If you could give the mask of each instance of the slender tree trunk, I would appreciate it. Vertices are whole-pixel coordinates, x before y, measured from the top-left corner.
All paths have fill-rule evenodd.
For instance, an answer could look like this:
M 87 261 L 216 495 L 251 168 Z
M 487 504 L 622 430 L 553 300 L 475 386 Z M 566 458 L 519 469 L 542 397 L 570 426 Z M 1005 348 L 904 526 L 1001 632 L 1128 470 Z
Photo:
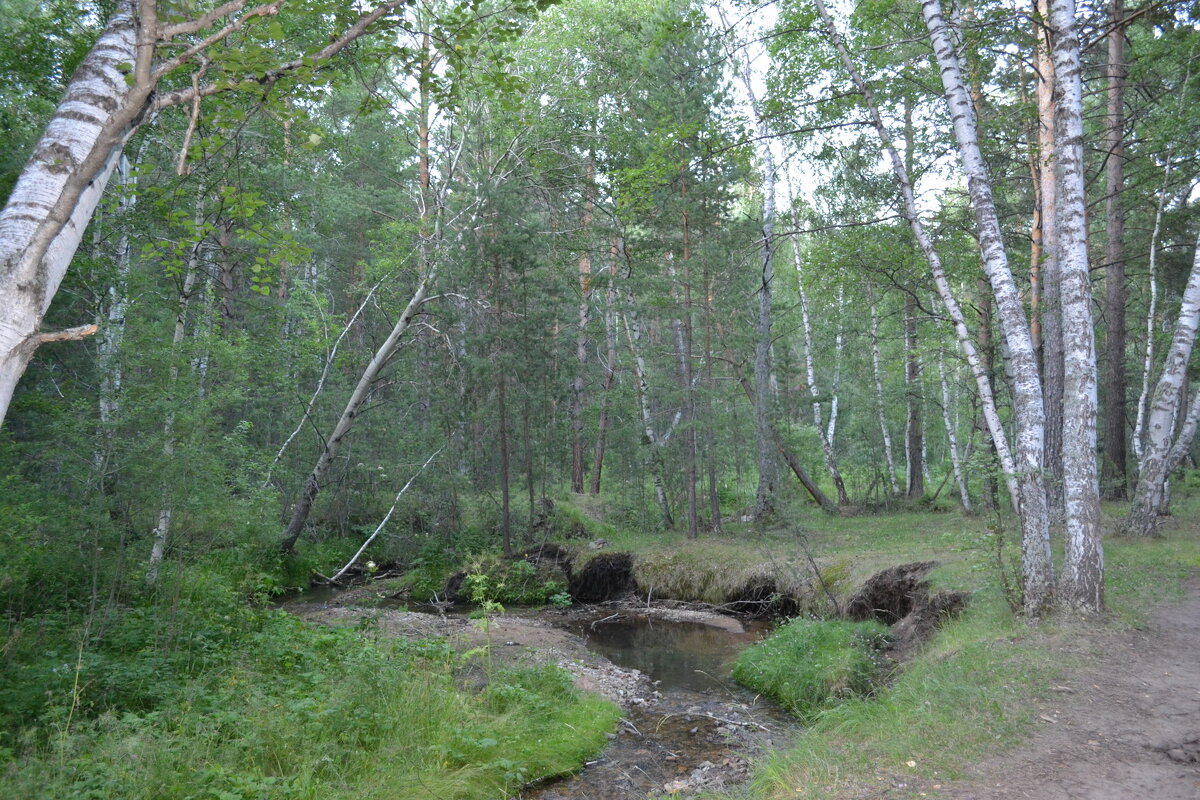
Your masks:
M 871 322 L 870 333 L 872 353 L 872 363 L 878 419 L 883 441 L 885 459 L 890 489 L 893 496 L 898 496 L 901 492 L 896 476 L 896 470 L 891 437 L 885 414 L 886 406 L 884 397 L 879 340 L 879 317 L 873 282 L 868 279 L 867 288 L 870 307 Z
M 681 264 L 683 301 L 681 377 L 684 393 L 685 426 L 684 431 L 685 485 L 687 509 L 687 538 L 692 539 L 698 538 L 699 526 L 697 487 L 698 477 L 695 414 L 696 409 L 692 359 L 693 351 L 693 324 L 692 315 L 690 227 L 688 205 L 688 182 L 687 167 L 684 163 L 681 167 L 681 192 L 682 212 L 681 216 L 682 252 Z
M 1140 475 L 1131 509 L 1124 522 L 1124 532 L 1138 537 L 1157 534 L 1158 518 L 1164 507 L 1166 481 L 1169 474 L 1170 454 L 1181 395 L 1200 317 L 1200 241 L 1198 241 L 1192 269 L 1183 297 L 1172 342 L 1155 389 L 1149 412 L 1142 457 L 1139 466 Z
M 978 292 L 978 337 L 982 366 L 990 385 L 995 385 L 995 355 L 992 336 L 993 304 L 989 285 L 985 276 L 977 280 Z M 980 427 L 986 449 L 990 456 L 987 467 L 982 476 L 984 507 L 988 510 L 996 510 L 999 506 L 999 489 L 994 467 L 1000 462 L 996 445 L 985 419 L 981 419 Z
M 501 493 L 501 508 L 500 529 L 504 556 L 512 556 L 511 539 L 511 508 L 509 440 L 507 406 L 507 382 L 505 372 L 502 368 L 497 374 L 497 411 L 499 418 L 499 451 L 500 467 L 498 476 Z
M 1200 391 L 1195 391 L 1174 443 L 1168 453 L 1165 474 L 1169 476 L 1182 462 L 1189 452 L 1200 420 Z
M 529 519 L 532 524 L 536 511 L 536 500 L 533 450 L 530 429 L 530 405 L 528 392 L 524 392 L 522 398 L 522 448 L 524 460 Z
M 431 272 L 420 280 L 412 297 L 387 338 L 378 349 L 364 370 L 341 415 L 326 443 L 320 456 L 306 480 L 300 497 L 293 511 L 291 519 L 283 534 L 282 549 L 286 552 L 293 552 L 320 488 L 321 481 L 336 456 L 342 442 L 352 428 L 381 370 L 395 350 L 413 318 L 426 300 L 428 290 L 436 275 L 436 264 Z
M 584 488 L 583 400 L 585 389 L 585 374 L 588 365 L 590 345 L 587 331 L 589 323 L 592 276 L 591 272 L 590 243 L 586 238 L 592 224 L 594 204 L 593 178 L 594 174 L 594 159 L 588 158 L 584 208 L 580 225 L 585 241 L 579 257 L 578 268 L 580 291 L 580 301 L 576 353 L 577 368 L 573 383 L 570 410 L 572 445 L 572 466 L 571 479 L 573 492 L 582 493 Z
M 837 507 L 823 492 L 808 474 L 799 460 L 786 444 L 782 436 L 775 427 L 771 426 L 770 431 L 776 450 L 812 498 L 825 513 L 835 515 L 839 513 Z M 738 381 L 749 400 L 753 403 L 754 390 L 749 381 L 743 376 L 739 376 Z
M 797 285 L 800 302 L 801 316 L 805 347 L 805 358 L 806 376 L 810 393 L 813 399 L 811 406 L 813 423 L 821 442 L 826 466 L 837 491 L 839 505 L 847 505 L 849 500 L 841 474 L 838 468 L 830 439 L 823 424 L 819 390 L 816 383 L 812 329 L 804 280 L 802 261 L 798 246 L 794 246 L 795 259 L 798 281 Z
M 112 450 L 112 441 L 120 414 L 123 377 L 122 352 L 125 328 L 125 317 L 128 306 L 128 279 L 130 270 L 132 249 L 130 241 L 128 216 L 136 205 L 137 195 L 137 177 L 132 174 L 128 160 L 122 156 L 117 169 L 118 180 L 122 188 L 118 200 L 118 208 L 122 229 L 114 256 L 117 268 L 117 274 L 108 289 L 108 306 L 97 351 L 97 366 L 100 377 L 98 408 L 100 421 L 99 444 L 93 458 L 98 480 L 103 487 L 108 463 Z M 144 144 L 138 159 L 139 163 L 145 148 Z
M 844 346 L 845 295 L 843 286 L 839 285 L 837 292 L 837 304 L 838 316 L 835 334 L 835 359 L 834 374 L 831 386 L 830 413 L 826 431 L 826 438 L 832 447 L 835 442 L 835 437 L 839 412 L 839 396 L 841 384 Z
M 1036 24 L 1038 82 L 1037 87 L 1039 150 L 1041 161 L 1040 177 L 1041 223 L 1043 259 L 1042 268 L 1043 291 L 1042 296 L 1042 364 L 1045 419 L 1045 465 L 1050 513 L 1056 517 L 1063 513 L 1063 464 L 1062 460 L 1064 379 L 1064 339 L 1062 319 L 1060 249 L 1058 215 L 1058 183 L 1054 157 L 1056 142 L 1054 118 L 1057 102 L 1055 68 L 1051 52 L 1053 35 L 1049 20 L 1048 0 L 1036 0 L 1039 19 Z
M 674 527 L 674 521 L 666 494 L 662 473 L 663 465 L 660 451 L 661 443 L 655 432 L 649 404 L 649 389 L 646 373 L 645 363 L 640 350 L 641 333 L 640 324 L 635 313 L 631 311 L 625 322 L 626 333 L 632 356 L 639 403 L 643 424 L 644 436 L 643 441 L 650 451 L 651 470 L 653 483 L 664 526 L 668 531 Z
M 761 111 L 753 85 L 748 59 L 743 55 L 735 60 L 754 118 L 759 144 L 759 154 L 763 168 L 763 213 L 760 246 L 760 264 L 754 371 L 754 408 L 759 478 L 753 515 L 760 520 L 769 517 L 774 511 L 777 471 L 772 444 L 770 412 L 770 395 L 772 376 L 771 362 L 772 294 L 774 247 L 773 230 L 776 205 L 776 165 L 770 146 L 771 134 L 768 122 Z
M 1054 576 L 1051 558 L 1045 484 L 1042 474 L 1045 416 L 1041 384 L 1027 319 L 1006 254 L 987 169 L 978 145 L 978 129 L 974 107 L 963 83 L 958 57 L 946 30 L 939 0 L 923 0 L 922 9 L 938 62 L 958 144 L 959 159 L 967 179 L 968 191 L 975 216 L 984 267 L 996 300 L 1006 366 L 1012 389 L 1017 430 L 1016 465 L 1020 499 L 1017 505 L 1022 525 L 1022 571 L 1025 612 L 1036 617 L 1053 604 Z
M 642 331 L 636 298 L 631 287 L 626 290 L 629 300 L 629 312 L 623 316 L 624 327 L 632 358 L 637 394 L 643 425 L 643 444 L 649 449 L 651 475 L 664 526 L 668 531 L 674 527 L 674 520 L 666 493 L 663 472 L 664 467 L 661 452 L 663 441 L 655 432 L 649 401 L 649 388 L 645 363 L 641 348 Z M 617 249 L 619 257 L 627 263 L 626 282 L 629 278 L 628 256 L 622 239 L 617 238 Z
M 967 512 L 972 511 L 969 491 L 959 452 L 956 427 L 951 418 L 952 398 L 946 374 L 944 353 L 939 349 L 938 354 L 938 370 L 941 387 L 943 420 L 947 435 L 948 448 L 955 481 L 963 508 Z
M 591 482 L 591 494 L 599 495 L 601 487 L 601 476 L 606 446 L 606 441 L 609 418 L 609 395 L 615 377 L 617 353 L 615 307 L 617 246 L 614 240 L 610 257 L 608 285 L 606 289 L 605 321 L 605 333 L 607 353 L 600 405 Z
M 1055 34 L 1052 48 L 1059 99 L 1055 109 L 1055 157 L 1059 191 L 1058 234 L 1064 350 L 1063 441 L 1063 487 L 1066 533 L 1066 544 L 1060 594 L 1063 604 L 1089 613 L 1103 610 L 1103 551 L 1101 541 L 1098 463 L 1096 456 L 1097 432 L 1097 383 L 1091 287 L 1088 261 L 1082 107 L 1082 71 L 1073 0 L 1051 0 L 1051 21 Z
M 1107 335 L 1105 345 L 1105 389 L 1102 485 L 1105 499 L 1124 500 L 1127 495 L 1126 440 L 1126 320 L 1125 316 L 1126 294 L 1124 239 L 1124 212 L 1120 202 L 1124 187 L 1124 89 L 1127 69 L 1125 63 L 1125 33 L 1123 0 L 1110 0 L 1110 30 L 1108 34 L 1108 108 L 1106 136 L 1106 193 L 1105 207 L 1107 246 L 1107 262 L 1105 270 Z
M 1157 246 L 1166 196 L 1166 190 L 1170 180 L 1172 164 L 1168 161 L 1163 187 L 1160 192 L 1150 244 L 1148 278 L 1149 301 L 1146 322 L 1146 340 L 1142 374 L 1142 388 L 1139 396 L 1136 420 L 1132 441 L 1139 467 L 1143 456 L 1144 427 L 1150 390 L 1150 383 L 1154 360 L 1154 343 L 1157 318 Z
M 906 295 L 904 327 L 905 335 L 906 434 L 905 439 L 906 465 L 906 496 L 912 500 L 924 496 L 923 466 L 924 439 L 921 415 L 921 385 L 916 316 L 916 302 L 910 295 Z
M 714 407 L 716 394 L 716 385 L 713 372 L 712 313 L 714 298 L 714 283 L 712 274 L 706 265 L 703 279 L 705 292 L 704 321 L 705 328 L 704 349 L 704 377 L 707 394 L 706 398 L 707 440 L 706 456 L 708 480 L 708 490 L 712 532 L 718 534 L 722 532 L 721 512 L 718 481 L 718 473 L 716 453 L 716 432 L 714 422 L 716 411 Z
M 176 443 L 174 429 L 175 419 L 176 391 L 179 375 L 178 356 L 177 352 L 185 336 L 188 310 L 199 270 L 199 255 L 202 242 L 197 242 L 191 251 L 179 299 L 179 306 L 172 338 L 172 361 L 169 372 L 168 396 L 171 406 L 164 417 L 163 428 L 163 456 L 168 463 L 173 457 Z M 147 569 L 146 584 L 151 587 L 156 585 L 161 565 L 165 556 L 165 550 L 173 517 L 173 506 L 169 500 L 163 499 L 152 536 L 152 547 Z M 201 199 L 197 198 L 195 228 L 199 229 L 201 210 Z

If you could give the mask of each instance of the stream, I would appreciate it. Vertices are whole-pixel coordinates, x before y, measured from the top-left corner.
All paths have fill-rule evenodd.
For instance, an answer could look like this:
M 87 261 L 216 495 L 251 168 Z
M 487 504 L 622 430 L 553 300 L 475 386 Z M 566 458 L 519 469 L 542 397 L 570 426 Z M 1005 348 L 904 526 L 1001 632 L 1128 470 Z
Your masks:
M 733 682 L 729 672 L 739 652 L 770 632 L 769 622 L 741 620 L 713 613 L 606 603 L 602 606 L 561 609 L 513 609 L 491 622 L 497 658 L 536 659 L 558 663 L 574 673 L 581 685 L 617 700 L 625 709 L 625 717 L 606 748 L 576 774 L 527 787 L 519 795 L 526 800 L 645 800 L 648 796 L 681 795 L 738 784 L 748 777 L 750 758 L 763 749 L 780 745 L 799 729 L 792 716 Z M 354 624 L 369 616 L 381 635 L 420 636 L 440 635 L 465 646 L 479 632 L 460 609 L 419 608 L 351 590 L 336 593 L 317 591 L 281 603 L 283 609 L 323 624 Z
M 663 620 L 650 615 L 630 612 L 570 623 L 567 628 L 583 638 L 588 649 L 615 664 L 643 672 L 655 683 L 657 696 L 643 704 L 635 701 L 606 750 L 574 776 L 525 789 L 520 796 L 529 800 L 628 800 L 652 795 L 685 794 L 739 784 L 748 777 L 749 758 L 763 749 L 780 743 L 799 728 L 788 713 L 733 682 L 729 672 L 739 652 L 770 632 L 770 623 L 722 617 L 720 626 L 696 622 Z

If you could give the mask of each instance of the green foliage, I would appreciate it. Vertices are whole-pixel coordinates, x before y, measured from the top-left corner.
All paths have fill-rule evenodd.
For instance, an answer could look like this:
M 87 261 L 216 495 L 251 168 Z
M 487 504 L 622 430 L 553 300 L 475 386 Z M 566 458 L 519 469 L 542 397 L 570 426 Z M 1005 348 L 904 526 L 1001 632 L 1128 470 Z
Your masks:
M 130 610 L 115 621 L 102 640 L 87 640 L 83 651 L 51 650 L 39 654 L 8 651 L 10 661 L 30 657 L 21 670 L 5 669 L 2 699 L 6 710 L 17 706 L 11 691 L 23 676 L 29 695 L 35 678 L 46 698 L 39 716 L 26 718 L 19 729 L 10 713 L 5 744 L 11 757 L 0 786 L 14 796 L 78 798 L 291 798 L 385 796 L 396 798 L 500 796 L 527 781 L 570 771 L 601 746 L 619 711 L 609 703 L 577 693 L 566 674 L 554 667 L 498 672 L 481 694 L 457 688 L 450 648 L 438 641 L 376 641 L 350 629 L 309 628 L 287 613 L 248 606 L 234 585 L 213 570 L 195 570 L 165 579 L 177 583 L 173 603 Z M 71 641 L 67 620 L 41 620 L 44 640 Z
M 478 604 L 493 603 L 520 605 L 562 604 L 565 591 L 565 576 L 557 569 L 540 566 L 524 560 L 508 560 L 492 555 L 478 558 L 471 563 L 465 581 L 464 588 L 471 601 Z
M 425 547 L 413 558 L 410 569 L 401 578 L 402 583 L 409 587 L 411 600 L 422 602 L 433 600 L 442 591 L 448 577 L 455 571 L 457 563 L 450 552 L 440 547 Z
M 889 641 L 890 633 L 887 627 L 874 621 L 860 623 L 837 620 L 813 620 L 797 618 L 778 628 L 766 639 L 743 652 L 735 664 L 733 674 L 737 681 L 774 699 L 804 721 L 811 722 L 828 709 L 851 698 L 869 695 L 877 689 L 884 670 L 883 650 Z

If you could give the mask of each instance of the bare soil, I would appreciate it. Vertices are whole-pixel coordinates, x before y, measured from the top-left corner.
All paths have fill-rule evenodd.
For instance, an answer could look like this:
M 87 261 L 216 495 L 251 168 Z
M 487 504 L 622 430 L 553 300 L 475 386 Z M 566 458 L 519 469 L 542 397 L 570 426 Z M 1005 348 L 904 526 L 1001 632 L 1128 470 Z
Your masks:
M 1015 800 L 1020 797 L 1041 800 L 1198 800 L 1200 791 L 1200 581 L 1193 581 L 1183 602 L 1158 609 L 1148 630 L 1097 634 L 1089 643 L 1099 658 L 1074 679 L 1054 689 L 1038 711 L 1039 729 L 1026 744 L 970 767 L 967 779 L 944 785 L 908 785 L 903 795 L 968 800 Z

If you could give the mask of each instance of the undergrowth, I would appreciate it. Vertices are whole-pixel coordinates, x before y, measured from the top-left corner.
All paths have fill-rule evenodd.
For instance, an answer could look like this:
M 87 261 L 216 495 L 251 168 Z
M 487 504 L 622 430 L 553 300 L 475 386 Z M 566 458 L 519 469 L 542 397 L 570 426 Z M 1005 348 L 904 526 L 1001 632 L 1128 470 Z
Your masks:
M 0 706 L 6 710 L 0 790 L 11 797 L 261 800 L 329 798 L 469 798 L 506 796 L 526 781 L 569 772 L 603 746 L 619 712 L 610 703 L 576 692 L 565 672 L 553 667 L 496 672 L 482 692 L 462 688 L 456 674 L 461 661 L 444 642 L 369 639 L 364 631 L 308 627 L 289 614 L 250 604 L 217 573 L 193 569 L 180 576 L 179 596 L 167 602 L 126 609 L 101 632 L 94 620 L 60 617 L 54 632 L 32 629 L 47 620 L 29 620 L 29 631 L 7 645 L 8 667 L 0 680 Z M 81 647 L 38 651 L 40 642 L 83 642 Z

